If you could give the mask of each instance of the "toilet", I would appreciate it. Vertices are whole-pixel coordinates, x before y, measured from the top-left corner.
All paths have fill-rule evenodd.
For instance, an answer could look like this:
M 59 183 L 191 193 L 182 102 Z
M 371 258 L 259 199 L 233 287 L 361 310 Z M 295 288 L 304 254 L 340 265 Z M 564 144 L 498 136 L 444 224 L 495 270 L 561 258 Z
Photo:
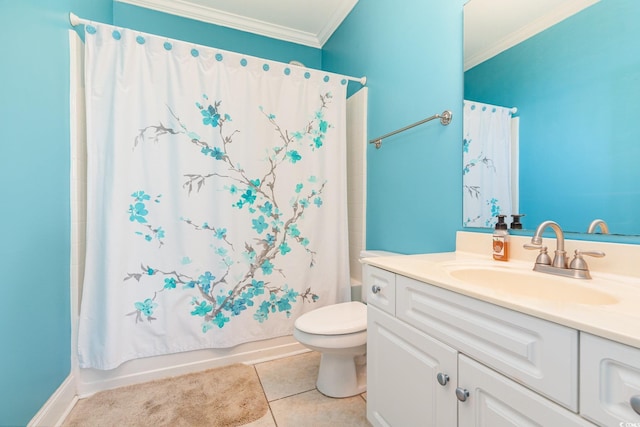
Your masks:
M 318 390 L 326 396 L 338 398 L 353 396 L 366 391 L 366 360 L 364 356 L 366 352 L 367 306 L 361 301 L 351 301 L 318 308 L 300 316 L 295 322 L 293 335 L 301 344 L 310 349 L 321 353 L 321 360 L 316 385 Z M 380 251 L 361 251 L 360 258 L 397 255 L 393 253 Z M 366 294 L 363 290 L 363 299 Z

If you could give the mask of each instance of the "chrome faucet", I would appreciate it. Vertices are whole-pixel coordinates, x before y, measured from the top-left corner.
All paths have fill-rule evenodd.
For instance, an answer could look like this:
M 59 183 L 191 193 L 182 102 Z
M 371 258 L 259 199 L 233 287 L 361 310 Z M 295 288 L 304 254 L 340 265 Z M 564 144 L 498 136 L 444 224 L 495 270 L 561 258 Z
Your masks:
M 564 235 L 560 226 L 554 221 L 547 220 L 541 223 L 537 228 L 531 239 L 531 243 L 523 245 L 527 249 L 539 249 L 540 251 L 535 263 L 533 270 L 546 273 L 575 278 L 586 279 L 591 278 L 587 265 L 582 255 L 587 255 L 597 257 L 603 257 L 606 253 L 599 251 L 585 251 L 575 250 L 575 254 L 573 259 L 569 265 L 564 245 Z M 547 227 L 551 228 L 555 233 L 557 245 L 552 262 L 547 252 L 547 247 L 542 245 L 542 235 Z M 607 224 L 604 224 L 605 229 Z
M 601 219 L 596 219 L 592 221 L 588 227 L 587 233 L 591 234 L 595 233 L 597 227 L 599 226 L 602 234 L 608 234 L 609 230 L 607 225 L 605 221 Z
M 531 245 L 535 246 L 539 248 L 542 244 L 542 235 L 545 229 L 549 227 L 554 231 L 556 236 L 557 246 L 555 251 L 552 266 L 559 268 L 567 268 L 567 259 L 564 247 L 564 235 L 562 230 L 556 222 L 548 220 L 541 223 L 537 228 L 531 240 Z

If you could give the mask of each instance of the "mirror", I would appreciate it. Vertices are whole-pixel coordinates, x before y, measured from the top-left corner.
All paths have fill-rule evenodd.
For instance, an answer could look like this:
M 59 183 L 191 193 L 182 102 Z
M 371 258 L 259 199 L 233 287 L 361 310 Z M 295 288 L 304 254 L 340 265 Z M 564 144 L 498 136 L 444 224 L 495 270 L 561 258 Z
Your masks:
M 470 0 L 465 6 L 465 65 L 465 99 L 499 106 L 516 107 L 519 118 L 519 212 L 527 215 L 522 220 L 526 229 L 533 229 L 544 220 L 550 219 L 558 222 L 565 231 L 585 233 L 590 222 L 597 218 L 605 219 L 611 234 L 640 236 L 640 132 L 635 129 L 640 113 L 640 0 L 525 0 L 517 2 L 510 0 Z M 511 16 L 508 7 L 525 10 L 523 19 Z M 491 34 L 506 25 L 495 22 L 499 18 L 511 25 L 503 34 Z M 546 13 L 533 10 L 535 4 L 549 7 Z M 491 9 L 487 3 L 499 3 L 498 9 Z M 527 22 L 526 15 L 535 17 L 534 22 Z M 495 38 L 491 41 L 483 40 L 484 35 Z M 571 9 L 581 2 L 579 10 Z

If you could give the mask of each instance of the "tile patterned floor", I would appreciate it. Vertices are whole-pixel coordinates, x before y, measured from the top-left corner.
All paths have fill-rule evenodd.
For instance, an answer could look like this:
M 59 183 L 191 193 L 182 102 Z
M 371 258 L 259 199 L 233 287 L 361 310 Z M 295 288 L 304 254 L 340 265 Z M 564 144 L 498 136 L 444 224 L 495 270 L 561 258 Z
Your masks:
M 366 419 L 366 393 L 348 398 L 336 399 L 325 396 L 318 391 L 315 386 L 320 358 L 320 354 L 316 352 L 309 352 L 294 356 L 261 363 L 254 365 L 261 382 L 266 397 L 269 403 L 269 410 L 266 415 L 259 420 L 246 425 L 246 427 L 361 427 L 366 427 L 371 425 Z

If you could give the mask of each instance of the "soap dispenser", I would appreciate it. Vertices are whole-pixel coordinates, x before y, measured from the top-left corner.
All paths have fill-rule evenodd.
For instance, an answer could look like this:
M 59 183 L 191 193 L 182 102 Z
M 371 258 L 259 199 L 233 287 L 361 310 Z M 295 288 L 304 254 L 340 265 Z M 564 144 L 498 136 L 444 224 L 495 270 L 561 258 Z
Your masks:
M 525 214 L 511 214 L 512 220 L 510 228 L 513 229 L 521 230 L 523 227 L 521 221 L 521 217 L 525 216 Z
M 505 221 L 506 215 L 497 215 L 498 221 L 495 226 L 495 230 L 493 234 L 493 259 L 501 261 L 508 261 L 509 257 L 509 235 L 506 222 Z

